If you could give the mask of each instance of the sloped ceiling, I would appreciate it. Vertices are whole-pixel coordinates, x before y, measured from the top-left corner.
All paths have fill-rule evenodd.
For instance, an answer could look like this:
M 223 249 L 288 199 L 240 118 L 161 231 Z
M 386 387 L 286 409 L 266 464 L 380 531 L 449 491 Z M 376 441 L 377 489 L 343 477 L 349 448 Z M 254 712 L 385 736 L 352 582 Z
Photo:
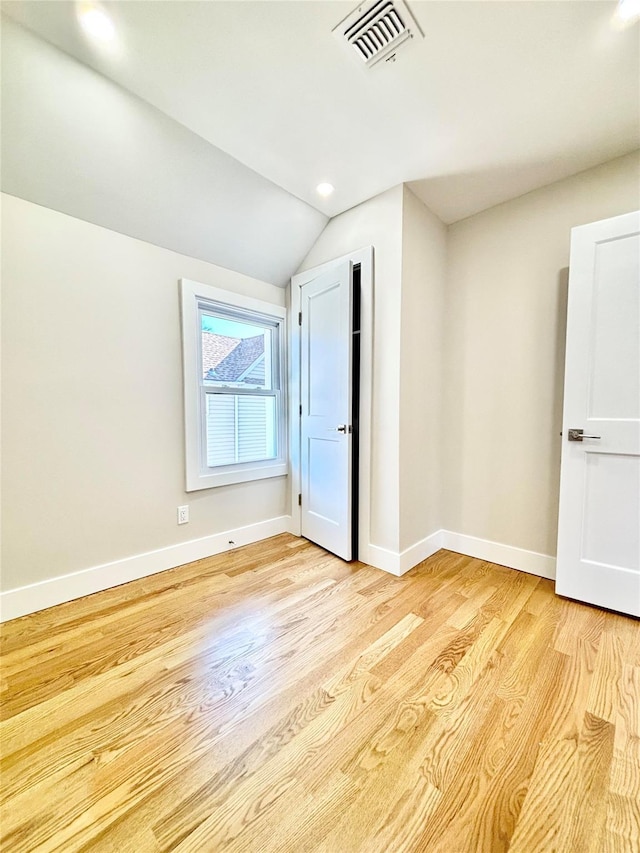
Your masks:
M 326 224 L 327 217 L 142 100 L 6 18 L 2 28 L 2 190 L 6 193 L 183 254 L 225 267 L 283 287 Z
M 366 71 L 330 31 L 356 5 L 350 0 L 243 0 L 239 2 L 104 2 L 119 34 L 118 51 L 101 52 L 78 30 L 74 3 L 10 0 L 1 7 L 32 30 L 126 88 L 211 143 L 326 215 L 334 215 L 396 184 L 406 181 L 440 218 L 450 223 L 504 200 L 636 149 L 640 143 L 640 47 L 638 23 L 623 31 L 612 22 L 616 3 L 597 0 L 459 0 L 408 0 L 426 38 L 399 52 L 396 62 Z M 314 186 L 329 180 L 337 189 L 328 200 L 319 199 Z

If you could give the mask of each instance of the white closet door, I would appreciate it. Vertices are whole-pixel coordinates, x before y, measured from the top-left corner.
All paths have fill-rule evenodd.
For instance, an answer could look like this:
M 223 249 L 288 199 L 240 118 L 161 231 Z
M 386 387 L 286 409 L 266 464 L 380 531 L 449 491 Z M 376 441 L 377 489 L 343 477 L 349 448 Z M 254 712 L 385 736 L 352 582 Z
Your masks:
M 346 560 L 352 557 L 352 440 L 351 427 L 352 383 L 352 263 L 346 262 L 301 287 L 301 499 L 302 503 L 301 524 L 302 535 Z

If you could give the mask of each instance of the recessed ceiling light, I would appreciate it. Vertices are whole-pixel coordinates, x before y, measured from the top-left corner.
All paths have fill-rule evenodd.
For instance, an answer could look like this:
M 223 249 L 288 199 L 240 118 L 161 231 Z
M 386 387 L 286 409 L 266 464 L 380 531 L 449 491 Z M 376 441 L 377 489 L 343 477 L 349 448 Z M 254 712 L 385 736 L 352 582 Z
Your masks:
M 116 33 L 115 27 L 110 17 L 99 7 L 92 5 L 85 5 L 80 8 L 78 15 L 80 23 L 85 32 L 92 38 L 101 42 L 111 42 L 115 39 Z
M 616 16 L 619 21 L 626 24 L 634 21 L 640 18 L 640 0 L 619 0 L 616 12 Z
M 326 197 L 330 195 L 334 192 L 334 186 L 328 183 L 321 183 L 316 187 L 316 191 L 322 196 Z

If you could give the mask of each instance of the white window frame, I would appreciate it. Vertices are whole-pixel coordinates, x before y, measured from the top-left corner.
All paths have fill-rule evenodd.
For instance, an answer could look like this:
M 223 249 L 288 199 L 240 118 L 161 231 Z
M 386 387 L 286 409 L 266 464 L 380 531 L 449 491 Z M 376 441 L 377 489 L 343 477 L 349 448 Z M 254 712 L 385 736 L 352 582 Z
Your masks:
M 274 304 L 186 279 L 180 279 L 182 335 L 186 474 L 186 491 L 188 492 L 254 480 L 288 475 L 285 372 L 286 308 Z M 273 374 L 276 405 L 277 440 L 277 455 L 274 459 L 236 463 L 223 466 L 208 467 L 206 460 L 205 405 L 202 377 L 200 310 L 208 304 L 214 312 L 217 306 L 231 312 L 250 312 L 274 325 L 274 347 L 279 363 Z

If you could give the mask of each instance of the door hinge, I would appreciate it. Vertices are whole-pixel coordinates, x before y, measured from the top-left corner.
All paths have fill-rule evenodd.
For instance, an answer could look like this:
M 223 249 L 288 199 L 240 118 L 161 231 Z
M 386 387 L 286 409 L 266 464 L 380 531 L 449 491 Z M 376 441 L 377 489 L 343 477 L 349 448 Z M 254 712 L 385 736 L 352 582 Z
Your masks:
M 302 404 L 300 404 L 299 407 L 299 415 L 301 418 L 302 414 Z
M 298 505 L 301 506 L 302 504 L 302 496 L 300 493 L 298 496 Z
M 302 324 L 302 312 L 299 312 L 298 315 L 298 325 L 301 326 Z

